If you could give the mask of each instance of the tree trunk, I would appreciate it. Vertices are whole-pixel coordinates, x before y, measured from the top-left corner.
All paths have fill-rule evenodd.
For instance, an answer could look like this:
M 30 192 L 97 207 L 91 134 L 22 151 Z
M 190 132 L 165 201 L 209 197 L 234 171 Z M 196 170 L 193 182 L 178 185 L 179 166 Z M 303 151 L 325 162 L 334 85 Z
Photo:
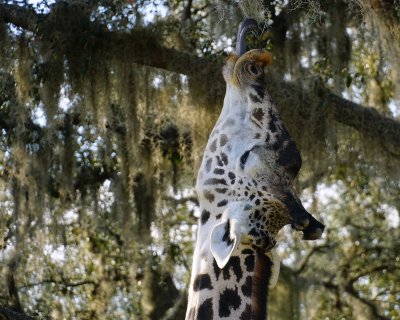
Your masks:
M 276 287 L 270 290 L 270 295 L 268 309 L 269 320 L 285 320 L 289 319 L 294 320 L 299 320 L 300 318 L 299 312 L 300 302 L 300 293 L 296 277 L 293 273 L 289 268 L 282 265 L 280 270 L 279 279 Z
M 173 307 L 175 302 L 179 296 L 179 291 L 175 286 L 170 275 L 166 272 L 162 271 L 158 262 L 154 261 L 157 259 L 149 257 L 144 271 L 144 275 L 142 289 L 142 296 L 141 303 L 143 310 L 143 320 L 155 320 L 162 319 L 169 308 Z

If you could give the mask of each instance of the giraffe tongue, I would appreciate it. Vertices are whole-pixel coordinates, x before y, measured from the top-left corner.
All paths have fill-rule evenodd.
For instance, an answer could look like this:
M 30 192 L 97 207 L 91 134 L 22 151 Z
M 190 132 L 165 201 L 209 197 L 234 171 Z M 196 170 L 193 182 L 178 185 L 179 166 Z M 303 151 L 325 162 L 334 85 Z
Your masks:
M 246 51 L 246 35 L 249 30 L 254 29 L 258 29 L 258 24 L 256 20 L 250 18 L 246 18 L 240 25 L 238 30 L 237 37 L 236 49 L 236 53 L 239 57 L 245 53 Z

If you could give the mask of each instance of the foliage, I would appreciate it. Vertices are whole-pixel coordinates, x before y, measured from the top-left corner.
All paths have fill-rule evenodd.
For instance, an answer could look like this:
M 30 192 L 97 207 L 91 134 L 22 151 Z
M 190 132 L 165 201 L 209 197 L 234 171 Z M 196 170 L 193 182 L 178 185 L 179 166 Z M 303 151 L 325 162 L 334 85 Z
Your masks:
M 0 268 L 1 272 L 0 305 L 28 315 L 58 319 L 179 319 L 183 317 L 198 210 L 193 188 L 197 169 L 207 137 L 217 117 L 224 85 L 219 74 L 224 51 L 232 46 L 236 29 L 242 17 L 236 2 L 183 1 L 74 0 L 70 1 L 4 1 L 0 6 L 0 198 Z M 365 1 L 283 1 L 263 2 L 266 29 L 262 36 L 250 38 L 251 46 L 269 48 L 275 59 L 271 72 L 271 89 L 276 91 L 280 112 L 302 152 L 304 165 L 297 184 L 309 206 L 328 226 L 323 239 L 315 243 L 306 243 L 290 230 L 281 233 L 280 251 L 284 261 L 280 292 L 292 292 L 293 319 L 371 319 L 400 317 L 399 184 L 399 137 L 393 142 L 385 138 L 391 127 L 375 130 L 372 136 L 360 129 L 367 119 L 361 118 L 351 128 L 337 120 L 328 96 L 334 94 L 374 108 L 377 112 L 370 114 L 399 128 L 399 66 L 395 59 L 400 50 L 398 8 L 372 7 Z M 284 319 L 283 308 L 277 309 L 271 318 Z M 273 88 L 282 82 L 288 85 L 281 91 Z M 286 303 L 276 296 L 277 305 Z

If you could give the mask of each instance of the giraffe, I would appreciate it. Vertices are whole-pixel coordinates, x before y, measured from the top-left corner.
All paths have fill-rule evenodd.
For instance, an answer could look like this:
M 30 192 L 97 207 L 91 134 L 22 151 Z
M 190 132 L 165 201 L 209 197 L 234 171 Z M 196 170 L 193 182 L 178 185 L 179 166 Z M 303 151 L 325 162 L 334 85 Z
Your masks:
M 280 261 L 274 249 L 276 233 L 286 224 L 291 224 L 293 228 L 303 231 L 303 238 L 307 240 L 318 239 L 321 235 L 325 226 L 305 210 L 293 189 L 293 181 L 301 168 L 301 157 L 294 141 L 290 136 L 266 90 L 266 78 L 263 69 L 272 62 L 271 54 L 257 48 L 246 53 L 244 37 L 248 28 L 254 26 L 255 22 L 246 20 L 239 28 L 237 50 L 237 54 L 229 57 L 224 65 L 223 74 L 226 84 L 226 93 L 222 110 L 208 141 L 198 175 L 196 187 L 200 205 L 201 215 L 199 219 L 198 235 L 194 253 L 186 320 L 238 319 L 242 320 L 265 319 L 267 302 L 268 290 L 275 285 L 278 277 Z

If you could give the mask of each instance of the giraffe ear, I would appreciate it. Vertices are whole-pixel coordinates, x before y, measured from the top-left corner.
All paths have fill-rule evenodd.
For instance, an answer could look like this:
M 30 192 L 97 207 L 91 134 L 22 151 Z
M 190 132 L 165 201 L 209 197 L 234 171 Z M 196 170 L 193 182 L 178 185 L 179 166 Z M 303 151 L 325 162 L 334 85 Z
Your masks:
M 218 267 L 222 269 L 226 265 L 229 260 L 232 253 L 237 246 L 240 242 L 240 235 L 231 234 L 231 222 L 229 219 L 214 226 L 211 232 L 210 239 L 210 246 L 211 252 L 217 263 Z
M 235 201 L 230 203 L 223 213 L 222 222 L 214 226 L 211 232 L 210 239 L 210 247 L 212 254 L 216 261 L 218 266 L 222 269 L 225 266 L 233 252 L 240 243 L 242 235 L 248 233 L 248 211 L 252 209 L 252 205 L 244 201 Z
M 269 289 L 273 289 L 276 285 L 279 277 L 280 268 L 280 264 L 281 260 L 275 249 L 273 248 L 269 252 L 265 253 L 268 255 L 272 262 L 271 275 L 269 283 L 268 282 Z

